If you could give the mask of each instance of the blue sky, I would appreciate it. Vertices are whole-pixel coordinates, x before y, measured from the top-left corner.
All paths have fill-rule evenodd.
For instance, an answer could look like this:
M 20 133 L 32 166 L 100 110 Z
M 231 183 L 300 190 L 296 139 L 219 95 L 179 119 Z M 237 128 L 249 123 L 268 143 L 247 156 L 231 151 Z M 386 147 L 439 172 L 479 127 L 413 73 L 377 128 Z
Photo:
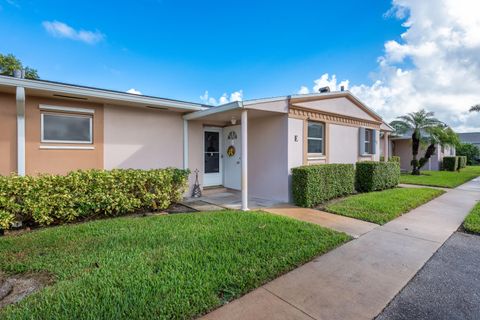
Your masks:
M 246 99 L 296 93 L 302 85 L 310 85 L 324 73 L 336 74 L 338 79 L 349 79 L 352 84 L 371 83 L 371 75 L 378 67 L 377 58 L 383 54 L 385 41 L 399 38 L 404 29 L 399 19 L 383 17 L 391 6 L 391 1 L 303 1 L 175 1 L 171 0 L 109 1 L 42 1 L 0 0 L 0 53 L 15 53 L 25 64 L 38 69 L 41 78 L 53 80 L 125 91 L 133 87 L 145 94 L 198 102 L 206 90 L 216 97 L 242 89 Z M 76 33 L 69 38 L 51 35 L 46 23 L 63 22 L 77 31 L 82 30 L 91 32 L 84 39 Z

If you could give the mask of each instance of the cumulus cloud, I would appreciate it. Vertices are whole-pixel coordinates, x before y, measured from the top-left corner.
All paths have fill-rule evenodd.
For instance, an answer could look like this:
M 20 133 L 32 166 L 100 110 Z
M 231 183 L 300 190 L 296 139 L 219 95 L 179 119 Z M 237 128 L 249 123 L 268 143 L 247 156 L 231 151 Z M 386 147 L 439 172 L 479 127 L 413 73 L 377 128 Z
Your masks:
M 234 92 L 229 95 L 225 93 L 217 99 L 218 98 L 212 97 L 210 96 L 208 91 L 205 91 L 205 92 L 200 98 L 203 103 L 216 106 L 217 105 L 222 105 L 231 102 L 238 101 L 242 101 L 243 99 L 243 90 L 239 90 Z
M 330 77 L 328 73 L 324 73 L 319 79 L 313 80 L 314 84 L 311 91 L 310 90 L 307 86 L 301 86 L 297 93 L 299 94 L 318 93 L 320 88 L 327 87 L 329 87 L 331 91 L 340 91 L 342 86 L 343 86 L 345 90 L 348 90 L 349 86 L 349 80 L 345 80 L 341 81 L 337 84 L 337 79 L 335 74 L 334 74 Z
M 131 94 L 142 95 L 142 93 L 134 88 L 132 88 L 126 91 L 126 92 Z
M 80 41 L 89 44 L 95 44 L 104 40 L 105 35 L 98 31 L 89 31 L 81 29 L 77 30 L 65 23 L 58 21 L 44 21 L 42 24 L 45 30 L 51 35 L 55 37 L 62 38 L 67 38 L 73 40 Z
M 391 9 L 385 14 L 386 18 L 395 18 L 400 20 L 405 29 L 399 40 L 389 40 L 384 45 L 384 54 L 378 58 L 378 68 L 372 75 L 372 83 L 350 85 L 350 91 L 356 95 L 389 121 L 400 115 L 423 108 L 434 112 L 439 119 L 447 123 L 459 132 L 466 131 L 480 131 L 480 113 L 468 113 L 469 106 L 480 103 L 480 14 L 480 2 L 471 0 L 393 0 Z M 335 76 L 330 77 L 326 73 L 316 80 L 313 90 L 320 85 L 329 85 L 332 89 L 337 88 Z M 309 91 L 302 87 L 299 92 L 305 93 Z

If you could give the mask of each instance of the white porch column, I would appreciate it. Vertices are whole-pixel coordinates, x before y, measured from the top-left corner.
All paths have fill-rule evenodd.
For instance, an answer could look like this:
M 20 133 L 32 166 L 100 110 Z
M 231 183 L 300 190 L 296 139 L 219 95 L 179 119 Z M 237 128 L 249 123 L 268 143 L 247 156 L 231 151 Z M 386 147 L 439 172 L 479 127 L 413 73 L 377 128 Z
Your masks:
M 242 207 L 241 207 L 243 211 L 248 211 L 248 151 L 248 115 L 247 110 L 243 109 L 241 113 L 241 150 L 242 154 L 241 167 L 241 181 L 242 203 Z
M 384 134 L 384 145 L 383 149 L 384 153 L 384 162 L 388 162 L 389 156 L 389 134 L 390 133 L 386 132 Z
M 189 165 L 189 145 L 188 124 L 188 120 L 183 119 L 183 167 L 184 169 L 188 169 Z
M 26 172 L 25 165 L 25 89 L 22 87 L 16 87 L 16 97 L 17 119 L 17 174 L 20 176 L 25 176 Z

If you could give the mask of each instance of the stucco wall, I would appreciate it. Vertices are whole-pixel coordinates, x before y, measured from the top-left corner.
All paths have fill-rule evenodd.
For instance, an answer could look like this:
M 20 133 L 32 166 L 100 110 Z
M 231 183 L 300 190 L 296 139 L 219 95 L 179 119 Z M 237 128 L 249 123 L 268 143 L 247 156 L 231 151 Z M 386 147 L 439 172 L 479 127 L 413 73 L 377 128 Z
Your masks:
M 30 96 L 26 96 L 26 114 L 25 118 L 26 134 L 26 174 L 33 175 L 43 173 L 65 174 L 73 170 L 82 169 L 103 168 L 103 105 L 90 103 Z M 51 150 L 41 149 L 40 146 L 79 146 L 79 144 L 51 143 L 41 143 L 41 112 L 39 108 L 39 104 L 67 107 L 94 109 L 93 122 L 93 144 L 81 144 L 81 146 L 93 146 L 94 150 Z
M 329 146 L 329 163 L 355 163 L 358 161 L 359 153 L 359 130 L 357 127 L 353 127 L 330 124 L 329 129 L 329 137 L 330 141 Z
M 121 106 L 106 105 L 104 109 L 105 123 L 104 127 L 105 141 L 105 147 L 104 165 L 106 169 L 119 168 L 129 168 L 146 169 L 183 166 L 183 120 L 181 114 L 167 111 Z
M 16 135 L 16 104 L 15 95 L 13 94 L 0 93 L 0 175 L 7 175 L 16 170 L 16 142 L 17 144 Z
M 251 196 L 276 200 L 281 201 L 288 201 L 289 199 L 287 138 L 288 139 L 288 115 L 272 115 L 267 117 L 249 119 L 248 131 L 248 138 L 249 148 L 248 152 L 249 182 L 249 192 Z

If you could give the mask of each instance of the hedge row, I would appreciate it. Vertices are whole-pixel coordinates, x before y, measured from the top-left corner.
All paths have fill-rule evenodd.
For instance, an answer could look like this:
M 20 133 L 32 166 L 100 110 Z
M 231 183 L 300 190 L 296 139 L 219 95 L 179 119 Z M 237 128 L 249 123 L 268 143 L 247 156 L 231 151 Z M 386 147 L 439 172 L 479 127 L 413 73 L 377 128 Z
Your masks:
M 16 220 L 28 225 L 42 225 L 59 224 L 87 218 L 102 216 L 117 216 L 143 210 L 164 210 L 172 203 L 180 200 L 187 184 L 188 170 L 168 169 L 145 170 L 121 169 L 108 171 L 102 170 L 74 171 L 65 176 L 55 175 L 28 176 L 24 177 L 16 176 L 0 177 L 0 229 L 8 229 Z
M 319 204 L 334 198 L 347 195 L 354 193 L 355 177 L 355 170 L 353 164 L 328 164 L 324 165 L 319 165 L 303 166 L 292 169 L 292 186 L 293 200 L 296 205 L 304 207 L 313 207 Z
M 355 189 L 360 192 L 367 192 L 381 190 L 395 187 L 399 184 L 400 178 L 400 167 L 399 162 L 395 161 L 383 162 L 367 161 L 357 163 L 355 168 L 353 164 L 328 164 L 303 166 L 292 169 L 292 186 L 293 200 L 296 205 L 304 207 L 314 207 L 331 199 L 355 193 Z
M 360 192 L 368 192 L 382 190 L 396 187 L 400 181 L 400 166 L 398 162 L 388 161 L 390 162 L 384 162 L 366 161 L 356 163 L 356 190 Z
M 391 162 L 395 162 L 400 163 L 400 157 L 398 156 L 391 156 L 388 161 Z M 383 162 L 384 160 L 384 156 L 380 156 L 380 162 Z
M 460 171 L 460 169 L 465 168 L 467 164 L 467 157 L 465 156 L 448 156 L 443 158 L 443 170 L 450 171 Z

